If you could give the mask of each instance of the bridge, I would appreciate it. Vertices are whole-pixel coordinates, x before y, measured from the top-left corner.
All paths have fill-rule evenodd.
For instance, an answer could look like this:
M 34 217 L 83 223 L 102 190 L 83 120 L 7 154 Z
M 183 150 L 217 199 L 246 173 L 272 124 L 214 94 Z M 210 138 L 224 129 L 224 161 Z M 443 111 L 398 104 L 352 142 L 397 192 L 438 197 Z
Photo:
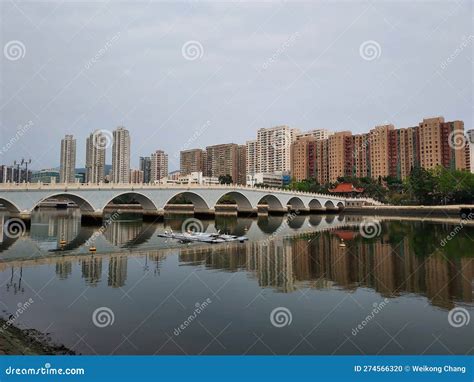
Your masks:
M 61 184 L 23 183 L 19 184 L 9 183 L 0 184 L 0 204 L 4 206 L 12 216 L 17 217 L 28 223 L 33 210 L 43 202 L 51 198 L 67 199 L 75 203 L 80 208 L 83 221 L 88 222 L 100 223 L 105 209 L 115 198 L 126 195 L 131 196 L 142 206 L 144 219 L 156 219 L 164 214 L 165 209 L 176 196 L 181 195 L 193 203 L 195 215 L 203 214 L 214 215 L 217 203 L 224 197 L 234 200 L 239 214 L 251 215 L 258 213 L 258 208 L 263 206 L 269 214 L 292 211 L 320 213 L 336 213 L 343 210 L 347 203 L 353 202 L 373 204 L 378 204 L 374 200 L 361 198 L 354 199 L 341 197 L 332 195 L 309 193 L 271 188 L 260 188 L 247 186 L 227 185 L 163 185 L 141 184 L 116 184 L 112 183 L 96 184 Z

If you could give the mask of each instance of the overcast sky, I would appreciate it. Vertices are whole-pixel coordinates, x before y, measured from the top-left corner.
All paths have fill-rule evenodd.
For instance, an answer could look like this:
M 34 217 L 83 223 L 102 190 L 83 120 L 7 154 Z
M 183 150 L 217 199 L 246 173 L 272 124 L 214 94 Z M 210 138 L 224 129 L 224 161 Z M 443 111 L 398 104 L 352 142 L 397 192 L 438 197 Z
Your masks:
M 60 139 L 68 132 L 77 138 L 77 168 L 85 164 L 85 137 L 95 129 L 112 130 L 121 124 L 131 131 L 133 168 L 138 166 L 138 157 L 162 148 L 169 154 L 170 170 L 179 168 L 179 150 L 221 143 L 242 143 L 255 137 L 258 128 L 285 124 L 303 130 L 319 128 L 365 132 L 377 124 L 392 123 L 397 127 L 415 126 L 425 117 L 443 115 L 446 120 L 463 119 L 467 128 L 473 127 L 473 11 L 471 1 L 355 2 L 276 2 L 264 3 L 242 2 L 95 2 L 25 2 L 16 0 L 1 3 L 1 35 L 0 164 L 8 164 L 22 157 L 32 157 L 34 169 L 59 166 Z M 109 149 L 107 163 L 112 162 Z

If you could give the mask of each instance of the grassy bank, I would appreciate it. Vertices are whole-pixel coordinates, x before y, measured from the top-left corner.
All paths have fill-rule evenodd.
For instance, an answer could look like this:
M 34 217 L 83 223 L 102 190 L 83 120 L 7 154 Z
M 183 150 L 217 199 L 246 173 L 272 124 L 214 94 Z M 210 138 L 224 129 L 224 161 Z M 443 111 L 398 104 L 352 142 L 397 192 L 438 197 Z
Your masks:
M 8 325 L 6 321 L 0 318 L 0 355 L 72 355 L 76 354 L 62 345 L 53 344 L 48 336 L 32 329 L 20 329 L 12 325 Z

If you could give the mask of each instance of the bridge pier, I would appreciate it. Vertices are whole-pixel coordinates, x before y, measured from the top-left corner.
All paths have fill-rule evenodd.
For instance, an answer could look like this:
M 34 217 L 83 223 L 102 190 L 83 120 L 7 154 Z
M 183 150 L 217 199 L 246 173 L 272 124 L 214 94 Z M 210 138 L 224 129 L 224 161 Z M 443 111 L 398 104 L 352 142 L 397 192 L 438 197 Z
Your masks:
M 103 212 L 101 211 L 81 211 L 81 224 L 86 225 L 102 225 L 103 221 Z
M 325 209 L 325 213 L 329 214 L 338 213 L 340 211 L 338 207 L 326 207 Z
M 310 209 L 308 208 L 289 207 L 288 207 L 288 211 L 289 213 L 304 214 L 308 214 L 310 213 Z
M 310 213 L 313 214 L 325 214 L 326 212 L 326 208 L 322 207 L 320 208 L 310 208 Z
M 196 209 L 195 207 L 194 212 L 194 217 L 198 218 L 206 219 L 215 217 L 215 211 L 212 207 L 212 209 Z
M 30 228 L 31 224 L 31 212 L 21 212 L 17 213 L 10 213 L 8 219 L 5 220 L 5 224 L 7 224 L 7 227 L 5 227 L 7 230 L 9 225 L 15 222 L 15 220 L 21 220 L 24 224 L 25 228 Z
M 143 210 L 143 221 L 150 222 L 164 221 L 164 210 Z
M 239 209 L 238 207 L 237 212 L 237 216 L 246 217 L 253 217 L 258 215 L 258 209 L 256 208 L 247 209 L 243 208 Z

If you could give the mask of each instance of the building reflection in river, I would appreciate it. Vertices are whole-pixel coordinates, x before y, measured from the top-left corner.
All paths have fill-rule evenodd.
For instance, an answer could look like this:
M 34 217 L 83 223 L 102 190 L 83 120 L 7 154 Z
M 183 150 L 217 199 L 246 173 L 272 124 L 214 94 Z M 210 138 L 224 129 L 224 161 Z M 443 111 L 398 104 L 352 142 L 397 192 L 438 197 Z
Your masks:
M 29 264 L 49 263 L 54 265 L 58 279 L 65 280 L 71 276 L 75 262 L 79 263 L 83 280 L 89 286 L 95 286 L 105 280 L 110 288 L 121 288 L 127 285 L 127 273 L 131 255 L 146 258 L 143 272 L 159 274 L 160 262 L 171 253 L 178 253 L 180 265 L 198 266 L 229 272 L 248 272 L 262 288 L 270 288 L 278 292 L 289 293 L 306 288 L 322 289 L 337 288 L 352 291 L 362 286 L 374 289 L 383 296 L 390 297 L 408 293 L 426 295 L 434 305 L 447 309 L 453 308 L 453 301 L 459 300 L 471 303 L 473 299 L 474 258 L 464 248 L 470 248 L 468 238 L 463 239 L 463 232 L 457 235 L 456 240 L 441 249 L 439 244 L 450 228 L 441 224 L 428 224 L 421 222 L 391 222 L 382 224 L 382 234 L 370 240 L 360 237 L 357 226 L 362 217 L 331 217 L 330 222 L 325 216 L 298 216 L 290 221 L 287 217 L 271 216 L 258 219 L 229 219 L 218 217 L 213 222 L 203 221 L 203 227 L 241 235 L 256 228 L 263 239 L 256 239 L 243 243 L 213 246 L 187 246 L 170 248 L 152 249 L 139 247 L 154 237 L 156 226 L 136 220 L 115 221 L 105 230 L 103 237 L 111 244 L 122 249 L 113 253 L 91 255 L 87 253 L 22 260 L 0 261 L 0 271 L 12 267 L 12 279 L 6 285 L 8 290 L 18 293 L 22 291 L 20 270 Z M 43 242 L 53 243 L 59 248 L 58 240 L 65 240 L 71 249 L 78 248 L 93 234 L 96 228 L 81 227 L 77 217 L 68 212 L 57 211 L 36 214 L 29 238 L 21 238 L 22 241 L 31 240 L 43 247 Z M 183 220 L 178 217 L 166 220 L 164 227 L 180 230 Z M 318 232 L 299 232 L 305 227 L 320 227 L 324 224 L 333 224 Z M 16 241 L 7 238 L 2 242 L 5 248 L 2 257 Z M 149 262 L 156 264 L 151 268 Z

